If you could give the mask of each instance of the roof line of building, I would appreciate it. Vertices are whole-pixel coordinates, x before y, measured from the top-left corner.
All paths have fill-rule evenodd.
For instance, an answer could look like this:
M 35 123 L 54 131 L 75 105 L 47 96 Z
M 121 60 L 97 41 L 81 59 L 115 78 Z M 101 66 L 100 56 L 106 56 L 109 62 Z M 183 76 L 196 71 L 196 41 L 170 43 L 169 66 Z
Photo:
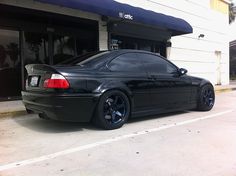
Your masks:
M 229 0 L 222 0 L 222 1 L 227 3 L 229 4 L 233 3 Z

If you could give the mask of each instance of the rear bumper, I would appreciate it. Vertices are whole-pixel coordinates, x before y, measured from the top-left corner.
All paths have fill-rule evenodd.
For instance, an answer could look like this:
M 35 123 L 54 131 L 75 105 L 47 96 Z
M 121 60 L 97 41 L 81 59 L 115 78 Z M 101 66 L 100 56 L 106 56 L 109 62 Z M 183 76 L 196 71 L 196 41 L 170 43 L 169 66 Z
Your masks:
M 89 122 L 91 119 L 96 106 L 98 100 L 100 96 L 100 94 L 83 94 L 77 95 L 79 94 L 65 95 L 57 95 L 49 94 L 35 93 L 24 91 L 22 91 L 22 96 L 23 102 L 26 108 L 36 113 L 40 113 L 44 114 L 51 119 L 63 121 L 80 122 Z

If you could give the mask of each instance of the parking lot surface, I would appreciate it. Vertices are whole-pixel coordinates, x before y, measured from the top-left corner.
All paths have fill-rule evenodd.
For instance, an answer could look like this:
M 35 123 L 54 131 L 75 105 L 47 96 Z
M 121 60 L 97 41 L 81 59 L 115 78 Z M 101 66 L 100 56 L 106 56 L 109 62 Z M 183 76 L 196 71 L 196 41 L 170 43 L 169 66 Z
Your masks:
M 65 123 L 40 119 L 35 115 L 30 115 L 14 118 L 4 118 L 0 119 L 0 176 L 22 176 L 63 175 L 77 176 L 132 175 L 141 176 L 145 175 L 162 176 L 236 176 L 236 91 L 216 94 L 216 103 L 214 109 L 208 112 L 187 111 L 142 118 L 131 120 L 125 125 L 121 129 L 109 131 L 99 129 L 90 124 L 74 123 Z

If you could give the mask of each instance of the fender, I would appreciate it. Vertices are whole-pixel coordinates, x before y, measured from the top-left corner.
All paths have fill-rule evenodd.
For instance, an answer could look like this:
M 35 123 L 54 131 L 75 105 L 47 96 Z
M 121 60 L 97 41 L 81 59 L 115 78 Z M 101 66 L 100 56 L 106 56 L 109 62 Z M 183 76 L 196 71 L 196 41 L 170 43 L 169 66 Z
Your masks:
M 110 80 L 108 81 L 107 81 L 100 85 L 94 92 L 101 94 L 101 95 L 110 90 L 119 90 L 126 94 L 130 101 L 131 105 L 132 108 L 133 102 L 133 94 L 129 88 L 123 83 L 119 81 Z

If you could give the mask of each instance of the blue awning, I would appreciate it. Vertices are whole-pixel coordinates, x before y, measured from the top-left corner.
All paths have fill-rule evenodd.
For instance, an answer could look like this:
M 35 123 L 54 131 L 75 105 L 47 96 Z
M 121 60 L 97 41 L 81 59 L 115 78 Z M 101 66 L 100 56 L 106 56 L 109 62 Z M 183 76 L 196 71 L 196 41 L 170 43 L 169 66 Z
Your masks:
M 94 13 L 110 17 L 117 18 L 121 18 L 127 21 L 131 21 L 136 23 L 148 25 L 156 27 L 160 27 L 170 31 L 172 32 L 172 36 L 177 35 L 192 33 L 194 31 L 189 23 L 182 19 L 171 16 L 166 15 L 152 11 L 136 7 L 130 5 L 117 2 L 113 0 L 36 0 L 38 1 L 46 3 L 53 4 L 66 7 Z

